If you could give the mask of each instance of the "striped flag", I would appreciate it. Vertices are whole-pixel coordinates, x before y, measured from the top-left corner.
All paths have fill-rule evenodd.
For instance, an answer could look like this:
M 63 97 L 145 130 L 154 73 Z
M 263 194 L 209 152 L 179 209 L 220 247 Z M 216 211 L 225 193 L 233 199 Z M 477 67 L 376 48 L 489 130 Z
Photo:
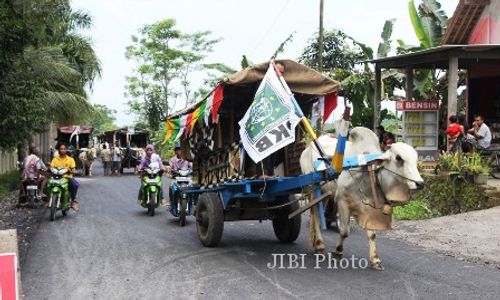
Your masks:
M 205 116 L 206 115 L 206 111 L 207 99 L 205 99 L 201 104 L 199 108 L 200 108 L 200 113 L 198 119 L 198 123 L 201 129 L 202 127 L 203 129 Z
M 180 139 L 183 133 L 186 128 L 187 121 L 188 115 L 184 115 L 179 117 L 179 127 L 177 134 L 174 139 L 174 141 L 176 141 Z
M 165 144 L 176 132 L 176 128 L 178 128 L 178 120 L 180 119 L 167 119 L 166 124 L 166 133 L 164 138 L 162 142 L 162 144 Z
M 218 111 L 220 107 L 222 101 L 223 95 L 223 85 L 219 84 L 213 91 L 209 97 L 207 98 L 204 117 L 205 123 L 208 127 L 210 115 L 211 117 L 212 115 L 212 123 L 217 123 L 218 119 Z
M 321 96 L 316 103 L 313 104 L 311 121 L 314 125 L 320 117 L 322 119 L 322 123 L 325 123 L 333 111 L 337 107 L 338 101 L 338 96 L 336 92 L 334 92 L 323 96 Z

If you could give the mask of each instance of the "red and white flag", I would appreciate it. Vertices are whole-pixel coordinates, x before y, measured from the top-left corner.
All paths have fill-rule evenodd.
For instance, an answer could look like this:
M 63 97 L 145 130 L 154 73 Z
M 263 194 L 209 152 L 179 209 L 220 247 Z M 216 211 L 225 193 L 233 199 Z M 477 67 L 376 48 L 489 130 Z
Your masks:
M 312 119 L 311 117 L 312 124 L 315 124 L 320 117 L 322 118 L 322 123 L 325 123 L 333 111 L 337 107 L 338 101 L 338 96 L 336 92 L 325 95 L 326 96 L 321 96 L 317 102 L 313 104 L 312 111 Z

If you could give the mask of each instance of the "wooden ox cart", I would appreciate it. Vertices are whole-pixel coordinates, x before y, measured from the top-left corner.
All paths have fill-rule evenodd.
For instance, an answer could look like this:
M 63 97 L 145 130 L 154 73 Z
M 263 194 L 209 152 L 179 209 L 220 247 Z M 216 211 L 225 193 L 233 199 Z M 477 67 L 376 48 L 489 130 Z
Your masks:
M 66 126 L 57 128 L 57 136 L 56 138 L 57 142 L 63 142 L 67 143 L 68 154 L 74 158 L 76 165 L 76 169 L 82 172 L 83 171 L 83 166 L 79 158 L 79 154 L 81 153 L 82 149 L 85 150 L 92 147 L 92 137 L 93 127 L 89 126 L 80 125 L 75 125 L 71 126 Z
M 165 141 L 180 141 L 183 152 L 194 164 L 194 172 L 198 184 L 186 192 L 197 203 L 195 213 L 198 236 L 204 246 L 215 246 L 220 241 L 225 221 L 248 220 L 272 220 L 274 231 L 278 239 L 283 242 L 293 242 L 298 236 L 301 224 L 298 201 L 290 196 L 312 185 L 319 191 L 319 182 L 336 177 L 332 169 L 301 175 L 299 158 L 307 140 L 301 126 L 297 126 L 295 142 L 276 152 L 263 164 L 255 164 L 245 152 L 240 141 L 238 122 L 242 119 L 254 99 L 257 90 L 268 68 L 269 62 L 253 66 L 229 76 L 219 83 L 207 98 L 182 111 L 170 115 L 166 121 L 167 131 Z M 284 66 L 284 79 L 293 93 L 297 102 L 296 113 L 310 114 L 313 104 L 319 97 L 336 93 L 339 87 L 338 83 L 303 65 L 290 60 L 279 60 L 278 63 Z M 274 170 L 274 177 L 262 176 L 265 168 Z M 322 216 L 323 210 L 321 201 L 316 201 L 320 210 Z M 297 210 L 293 217 L 287 217 Z M 312 131 L 309 125 L 308 132 Z

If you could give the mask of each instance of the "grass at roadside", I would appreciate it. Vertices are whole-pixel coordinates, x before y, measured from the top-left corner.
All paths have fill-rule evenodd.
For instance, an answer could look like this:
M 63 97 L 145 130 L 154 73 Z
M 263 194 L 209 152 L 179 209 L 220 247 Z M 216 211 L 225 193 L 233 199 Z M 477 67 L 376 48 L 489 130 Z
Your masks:
M 0 199 L 2 198 L 12 191 L 18 189 L 19 185 L 19 172 L 16 170 L 0 175 Z
M 432 212 L 422 200 L 418 200 L 409 201 L 409 203 L 403 206 L 394 207 L 394 215 L 396 219 L 403 220 L 416 220 L 432 218 L 434 215 Z

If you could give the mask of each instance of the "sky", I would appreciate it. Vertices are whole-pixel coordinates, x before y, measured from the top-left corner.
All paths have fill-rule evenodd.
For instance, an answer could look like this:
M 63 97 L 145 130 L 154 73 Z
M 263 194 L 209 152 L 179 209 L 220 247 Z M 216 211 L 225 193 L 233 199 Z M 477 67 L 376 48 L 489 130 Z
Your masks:
M 208 30 L 212 31 L 212 37 L 222 39 L 208 56 L 205 62 L 221 62 L 238 70 L 243 53 L 255 64 L 268 60 L 280 43 L 295 31 L 293 42 L 287 45 L 286 50 L 279 58 L 297 59 L 313 34 L 318 31 L 319 19 L 319 0 L 169 0 L 72 0 L 73 8 L 87 11 L 93 18 L 93 28 L 82 33 L 91 39 L 103 69 L 102 77 L 96 80 L 93 90 L 89 92 L 91 103 L 104 104 L 117 111 L 115 123 L 120 126 L 131 125 L 136 117 L 127 112 L 127 99 L 124 95 L 126 82 L 125 77 L 131 75 L 134 67 L 134 62 L 125 59 L 125 47 L 131 44 L 131 36 L 137 34 L 139 27 L 169 18 L 174 18 L 177 22 L 177 26 L 181 31 L 189 33 Z M 407 0 L 324 0 L 324 30 L 339 29 L 376 50 L 381 39 L 380 36 L 385 20 L 396 18 L 392 39 L 402 39 L 408 44 L 418 44 L 409 19 Z M 450 18 L 459 0 L 441 0 L 442 7 Z M 201 84 L 202 78 L 192 77 L 193 89 Z M 417 6 L 421 0 L 415 0 Z

